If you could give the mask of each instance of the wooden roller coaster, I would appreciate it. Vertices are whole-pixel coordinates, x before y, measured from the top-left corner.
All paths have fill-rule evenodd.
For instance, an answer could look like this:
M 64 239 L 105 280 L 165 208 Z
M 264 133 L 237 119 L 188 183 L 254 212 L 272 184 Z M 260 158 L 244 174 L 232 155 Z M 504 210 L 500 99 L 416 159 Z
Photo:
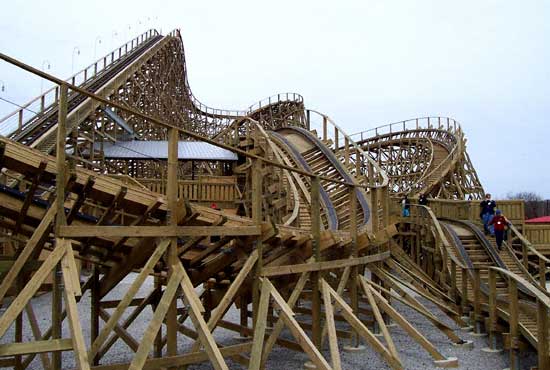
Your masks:
M 58 79 L 1 53 L 0 59 L 56 84 L 52 89 L 0 120 L 0 231 L 4 250 L 0 296 L 3 307 L 0 317 L 0 366 L 26 369 L 34 362 L 46 369 L 67 368 L 63 351 L 72 351 L 77 369 L 175 369 L 206 361 L 216 369 L 228 369 L 230 364 L 255 369 L 269 368 L 269 356 L 275 345 L 306 353 L 313 367 L 321 369 L 342 369 L 341 341 L 352 351 L 367 343 L 393 369 L 404 369 L 388 323 L 396 323 L 431 356 L 436 367 L 458 367 L 459 359 L 445 356 L 397 307 L 405 307 L 422 315 L 456 345 L 469 345 L 440 317 L 442 312 L 461 327 L 489 335 L 489 349 L 497 350 L 496 336 L 502 333 L 512 369 L 519 369 L 519 349 L 530 345 L 538 354 L 538 369 L 550 369 L 548 326 L 549 294 L 545 287 L 550 260 L 539 252 L 522 236 L 522 202 L 512 201 L 498 204 L 515 223 L 502 252 L 479 230 L 477 201 L 485 194 L 466 151 L 466 140 L 460 125 L 451 118 L 429 117 L 403 121 L 349 136 L 326 115 L 306 108 L 302 96 L 287 92 L 263 100 L 243 111 L 216 110 L 199 103 L 189 88 L 182 40 L 178 30 L 163 36 L 151 30 L 105 56 L 67 80 Z M 51 292 L 51 326 L 43 332 L 37 322 L 32 299 L 41 291 Z M 191 142 L 200 142 L 202 150 L 221 150 L 227 156 L 216 160 L 209 154 L 182 156 L 182 148 L 191 147 Z M 128 363 L 112 363 L 108 353 L 118 340 L 130 349 Z M 237 332 L 243 341 L 227 345 L 216 338 L 216 327 Z M 149 308 L 153 315 L 139 334 L 129 329 Z M 399 199 L 406 193 L 412 200 L 410 217 L 402 217 Z M 84 320 L 79 302 L 86 291 L 91 295 L 89 319 Z M 110 295 L 125 279 L 128 289 L 115 299 Z M 429 207 L 415 204 L 419 193 L 430 196 Z M 152 291 L 141 297 L 147 279 L 154 279 Z M 23 340 L 24 325 L 30 326 L 34 338 Z M 229 311 L 239 310 L 238 322 L 231 321 Z M 91 271 L 83 282 L 80 265 Z M 184 339 L 192 344 L 183 351 L 180 345 Z M 84 338 L 84 327 L 89 328 L 90 340 Z M 140 151 L 146 144 L 155 151 Z M 293 337 L 282 335 L 285 326 Z M 322 352 L 328 343 L 329 357 Z

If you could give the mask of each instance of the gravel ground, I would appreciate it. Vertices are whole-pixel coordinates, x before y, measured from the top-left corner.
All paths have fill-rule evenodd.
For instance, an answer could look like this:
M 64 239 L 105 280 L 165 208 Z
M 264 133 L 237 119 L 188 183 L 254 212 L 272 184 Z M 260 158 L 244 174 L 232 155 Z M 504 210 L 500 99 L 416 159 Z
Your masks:
M 443 314 L 428 302 L 422 302 L 434 313 L 454 328 L 461 338 L 474 341 L 473 349 L 452 346 L 448 338 L 421 315 L 395 301 L 393 306 L 420 330 L 438 349 L 444 356 L 459 358 L 459 369 L 479 370 L 508 368 L 508 352 L 494 353 L 486 353 L 480 350 L 488 344 L 486 337 L 476 337 L 461 331 Z M 405 369 L 416 370 L 436 369 L 430 355 L 398 326 L 393 326 L 389 329 Z M 390 369 L 377 353 L 368 346 L 364 351 L 352 353 L 341 351 L 342 368 L 351 370 L 370 369 Z M 304 354 L 276 346 L 268 358 L 267 369 L 300 369 L 309 358 Z M 42 332 L 47 329 L 51 322 L 51 294 L 44 294 L 33 299 L 32 303 Z M 102 364 L 131 362 L 131 350 L 119 339 L 102 360 Z M 89 346 L 89 333 L 90 297 L 88 291 L 78 304 L 86 342 Z M 152 316 L 151 309 L 146 309 L 128 330 L 137 338 L 141 337 Z M 234 337 L 236 333 L 219 328 L 215 332 L 216 341 L 224 345 L 240 343 Z M 105 299 L 120 298 L 132 282 L 133 275 L 130 275 L 112 292 Z M 521 367 L 527 369 L 536 365 L 536 353 L 530 350 L 522 354 Z M 75 365 L 72 352 L 63 352 L 63 368 L 72 369 Z M 178 339 L 180 353 L 188 351 L 192 343 L 185 337 L 180 335 Z M 137 295 L 143 297 L 152 289 L 153 283 L 149 278 Z M 238 322 L 238 311 L 232 307 L 225 318 L 233 322 Z M 24 320 L 24 341 L 32 340 L 30 328 Z M 13 325 L 0 342 L 5 343 L 13 338 Z M 188 367 L 192 369 L 212 369 L 211 364 L 204 363 Z M 37 356 L 28 369 L 43 369 Z M 241 369 L 241 365 L 228 359 L 229 368 Z M 65 322 L 63 328 L 64 338 L 69 336 L 68 326 Z M 327 345 L 324 356 L 330 363 L 330 356 Z M 347 344 L 345 340 L 339 340 L 340 349 Z M 291 339 L 290 333 L 285 330 L 282 335 Z M 339 324 L 344 330 L 346 324 Z

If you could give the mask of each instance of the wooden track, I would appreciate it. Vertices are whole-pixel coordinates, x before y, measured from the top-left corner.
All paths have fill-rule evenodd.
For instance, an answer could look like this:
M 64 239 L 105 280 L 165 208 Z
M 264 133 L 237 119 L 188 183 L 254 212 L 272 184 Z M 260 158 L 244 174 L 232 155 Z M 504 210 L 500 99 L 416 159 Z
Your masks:
M 104 71 L 83 72 L 82 83 L 62 81 L 1 54 L 2 59 L 57 84 L 55 101 L 48 105 L 44 94 L 39 115 L 22 120 L 12 138 L 0 137 L 0 224 L 3 238 L 15 247 L 0 284 L 0 299 L 6 309 L 0 316 L 0 337 L 13 331 L 13 341 L 0 345 L 1 364 L 23 369 L 38 355 L 44 368 L 62 369 L 61 351 L 72 351 L 78 369 L 141 369 L 172 368 L 207 361 L 216 369 L 227 369 L 226 356 L 250 369 L 263 369 L 274 345 L 305 352 L 318 369 L 342 369 L 339 338 L 347 340 L 352 348 L 366 342 L 393 370 L 404 368 L 387 323 L 389 317 L 417 342 L 440 367 L 458 367 L 456 358 L 447 358 L 391 304 L 396 300 L 424 316 L 455 345 L 468 344 L 437 316 L 444 312 L 462 327 L 468 325 L 463 315 L 471 311 L 476 332 L 485 326 L 492 337 L 507 330 L 513 367 L 523 338 L 538 351 L 540 368 L 548 365 L 548 293 L 536 284 L 545 282 L 548 261 L 530 250 L 518 230 L 508 248 L 499 254 L 473 224 L 462 222 L 465 197 L 481 198 L 483 190 L 466 151 L 464 134 L 456 121 L 438 117 L 405 121 L 349 136 L 325 114 L 306 109 L 299 94 L 278 94 L 239 112 L 207 108 L 194 97 L 189 86 L 181 37 L 177 31 L 163 37 L 152 31 L 118 52 L 119 58 L 103 58 Z M 124 141 L 123 130 L 104 116 L 105 106 L 118 114 L 141 140 L 168 140 L 168 159 L 110 161 L 101 156 L 101 143 Z M 230 174 L 236 179 L 239 196 L 234 203 L 217 210 L 206 196 L 193 204 L 178 191 L 178 179 L 196 174 L 217 176 Z M 200 140 L 239 154 L 237 163 L 182 163 L 178 157 L 178 140 Z M 415 206 L 410 218 L 400 218 L 399 197 L 406 193 L 414 197 L 421 193 L 448 200 L 438 209 L 453 213 L 451 218 L 441 222 L 430 208 Z M 36 326 L 31 300 L 38 290 L 50 288 L 52 297 L 51 328 L 43 334 Z M 132 350 L 128 364 L 109 364 L 108 351 L 120 339 Z M 238 332 L 248 342 L 228 346 L 213 335 L 217 326 Z M 154 315 L 141 334 L 130 333 L 127 329 L 149 307 Z M 79 316 L 78 301 L 86 290 L 91 292 L 90 323 Z M 133 272 L 133 280 L 124 296 L 107 300 L 106 296 Z M 165 194 L 156 193 L 140 185 L 140 176 L 162 181 Z M 76 259 L 89 263 L 94 272 L 86 283 L 81 284 Z M 35 341 L 22 342 L 23 309 L 32 327 Z M 154 288 L 144 297 L 136 296 L 147 277 L 154 276 Z M 233 306 L 240 311 L 239 323 L 230 321 L 225 314 Z M 183 354 L 179 349 L 182 335 L 192 341 L 191 350 Z M 87 346 L 81 326 L 90 324 L 91 340 Z M 69 322 L 70 338 L 62 338 L 62 320 Z M 286 326 L 294 339 L 279 335 Z M 437 312 L 426 309 L 425 300 L 435 305 Z M 336 327 L 335 320 L 345 321 L 345 328 Z M 331 358 L 322 354 L 327 344 Z M 56 157 L 48 155 L 55 146 Z M 22 115 L 17 111 L 7 119 Z

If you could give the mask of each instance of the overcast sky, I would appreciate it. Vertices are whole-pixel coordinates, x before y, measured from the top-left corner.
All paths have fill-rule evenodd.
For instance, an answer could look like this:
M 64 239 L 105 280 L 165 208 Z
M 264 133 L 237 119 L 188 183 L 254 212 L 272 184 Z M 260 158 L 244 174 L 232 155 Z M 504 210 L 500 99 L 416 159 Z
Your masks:
M 303 95 L 307 106 L 327 114 L 349 133 L 400 120 L 429 115 L 451 116 L 460 122 L 468 138 L 468 151 L 486 190 L 501 197 L 510 191 L 533 191 L 550 198 L 550 11 L 550 2 L 546 1 L 299 1 L 140 1 L 35 1 L 6 1 L 0 15 L 0 51 L 39 68 L 50 63 L 52 73 L 65 78 L 71 74 L 74 46 L 82 51 L 74 57 L 75 71 L 91 63 L 95 53 L 98 58 L 133 36 L 153 27 L 166 33 L 177 27 L 182 32 L 193 93 L 205 104 L 217 108 L 244 109 L 259 99 L 280 92 L 297 92 Z M 0 62 L 0 82 L 6 86 L 0 96 L 22 104 L 40 93 L 41 84 L 39 80 Z M 0 101 L 0 116 L 8 113 L 13 107 Z

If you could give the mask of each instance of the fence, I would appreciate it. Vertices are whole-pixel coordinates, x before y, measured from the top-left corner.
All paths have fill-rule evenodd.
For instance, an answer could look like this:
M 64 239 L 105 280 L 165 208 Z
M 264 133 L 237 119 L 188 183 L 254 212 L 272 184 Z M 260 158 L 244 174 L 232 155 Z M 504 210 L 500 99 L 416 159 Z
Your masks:
M 202 176 L 195 180 L 178 180 L 178 196 L 190 201 L 207 202 L 233 202 L 239 198 L 238 193 L 236 176 Z M 150 190 L 162 194 L 166 194 L 167 181 L 162 179 L 137 179 L 141 184 Z

